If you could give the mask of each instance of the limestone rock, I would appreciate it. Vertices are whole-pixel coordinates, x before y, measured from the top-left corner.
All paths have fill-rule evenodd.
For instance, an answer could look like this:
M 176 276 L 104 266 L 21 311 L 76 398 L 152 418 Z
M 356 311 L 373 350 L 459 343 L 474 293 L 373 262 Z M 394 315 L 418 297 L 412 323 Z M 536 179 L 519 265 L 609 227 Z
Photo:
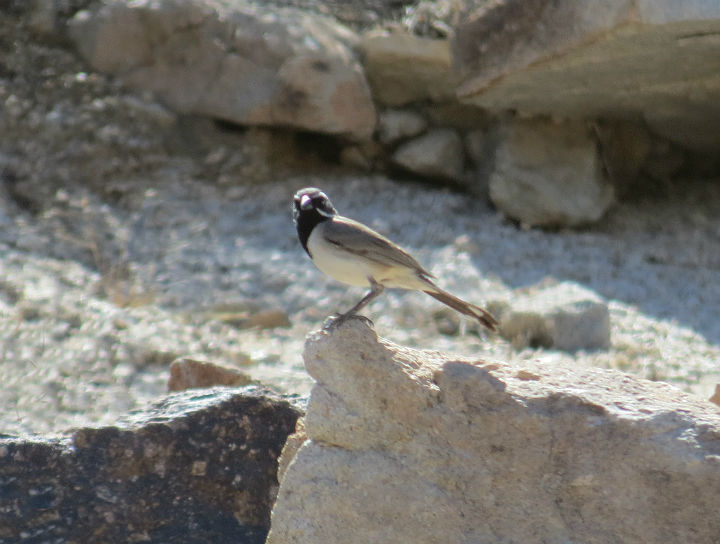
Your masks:
M 545 120 L 512 120 L 500 127 L 493 171 L 490 177 L 490 197 L 495 205 L 508 216 L 530 226 L 571 226 L 594 222 L 601 218 L 613 201 L 614 195 L 613 188 L 605 178 L 595 142 L 588 127 L 582 122 L 553 123 Z
M 270 509 L 277 491 L 277 460 L 286 438 L 293 430 L 300 411 L 273 393 L 255 388 L 240 390 L 198 390 L 170 395 L 150 408 L 113 427 L 76 430 L 70 439 L 0 438 L 0 542 L 224 542 L 263 543 L 268 530 Z
M 304 354 L 306 367 L 316 381 L 305 418 L 307 437 L 286 470 L 273 511 L 268 544 L 334 542 L 348 543 L 403 542 L 435 544 L 439 542 L 560 542 L 653 544 L 659 542 L 714 543 L 720 531 L 717 502 L 720 491 L 720 414 L 715 406 L 685 394 L 669 385 L 632 378 L 616 371 L 555 365 L 551 368 L 525 360 L 521 366 L 462 359 L 399 347 L 379 338 L 361 319 L 353 319 L 334 331 L 317 332 L 308 338 Z
M 219 0 L 165 0 L 134 2 L 105 0 L 93 9 L 79 12 L 71 22 L 70 33 L 79 51 L 95 69 L 113 74 L 133 88 L 153 91 L 177 112 L 205 115 L 245 125 L 275 125 L 368 139 L 375 128 L 375 112 L 367 82 L 352 49 L 357 39 L 351 31 L 329 18 L 293 8 L 283 8 L 242 0 L 230 3 Z
M 384 144 L 393 144 L 401 140 L 419 135 L 427 128 L 427 121 L 418 113 L 410 110 L 390 109 L 385 111 L 379 116 L 378 123 L 378 136 L 380 141 Z
M 168 391 L 183 391 L 189 389 L 219 386 L 241 386 L 250 384 L 251 378 L 246 374 L 235 369 L 223 367 L 210 362 L 197 361 L 188 358 L 174 360 L 170 366 L 170 377 L 168 381 Z
M 389 106 L 401 106 L 414 102 L 425 100 L 441 101 L 455 100 L 456 77 L 453 72 L 449 41 L 425 38 L 399 32 L 391 33 L 379 33 L 374 31 L 362 36 L 360 46 L 364 68 L 371 87 L 373 96 L 379 103 Z
M 513 299 L 512 308 L 501 316 L 501 334 L 513 343 L 513 347 L 540 346 L 567 351 L 606 349 L 610 347 L 611 338 L 609 309 L 607 303 L 595 293 L 577 284 L 564 282 L 553 286 L 536 289 Z
M 449 129 L 434 129 L 424 135 L 409 141 L 399 147 L 392 156 L 394 162 L 410 172 L 424 176 L 458 180 L 462 178 L 464 162 L 464 154 L 462 140 L 456 131 Z
M 461 79 L 459 94 L 464 100 L 498 111 L 511 109 L 526 114 L 542 114 L 570 118 L 644 118 L 653 132 L 697 151 L 714 152 L 720 145 L 720 78 L 718 74 L 720 47 L 717 37 L 720 30 L 720 3 L 706 0 L 604 0 L 597 2 L 578 2 L 574 0 L 500 0 L 492 2 L 466 0 L 464 13 L 455 28 L 453 43 L 453 57 Z

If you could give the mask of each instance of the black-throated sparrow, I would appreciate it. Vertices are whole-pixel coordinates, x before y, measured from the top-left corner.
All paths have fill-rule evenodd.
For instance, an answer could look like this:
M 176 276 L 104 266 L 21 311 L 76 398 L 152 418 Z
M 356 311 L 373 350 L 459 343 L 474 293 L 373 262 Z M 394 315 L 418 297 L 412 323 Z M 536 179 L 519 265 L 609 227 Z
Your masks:
M 349 285 L 368 287 L 372 290 L 346 313 L 340 316 L 341 321 L 357 312 L 382 293 L 385 287 L 422 291 L 459 312 L 477 319 L 481 324 L 493 331 L 497 329 L 497 321 L 488 311 L 464 301 L 438 287 L 433 281 L 433 276 L 404 250 L 380 234 L 360 223 L 339 215 L 325 193 L 316 188 L 305 188 L 295 193 L 293 215 L 300 242 L 319 270 L 336 280 Z

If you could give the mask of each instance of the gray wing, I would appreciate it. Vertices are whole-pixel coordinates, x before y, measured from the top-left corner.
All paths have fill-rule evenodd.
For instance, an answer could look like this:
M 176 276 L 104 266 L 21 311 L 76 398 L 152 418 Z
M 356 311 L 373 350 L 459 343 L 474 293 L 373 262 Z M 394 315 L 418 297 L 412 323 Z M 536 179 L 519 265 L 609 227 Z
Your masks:
M 330 221 L 326 222 L 323 234 L 329 242 L 357 255 L 362 256 L 385 266 L 399 265 L 416 270 L 418 274 L 430 277 L 434 277 L 422 267 L 411 255 L 382 235 L 360 223 L 346 217 L 336 216 Z

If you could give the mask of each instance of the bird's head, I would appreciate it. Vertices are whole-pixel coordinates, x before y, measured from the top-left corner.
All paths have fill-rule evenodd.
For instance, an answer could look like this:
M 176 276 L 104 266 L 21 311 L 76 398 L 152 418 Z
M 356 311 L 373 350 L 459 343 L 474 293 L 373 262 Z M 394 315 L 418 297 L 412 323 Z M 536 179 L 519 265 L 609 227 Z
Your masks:
M 304 188 L 297 192 L 294 197 L 293 218 L 296 223 L 301 215 L 319 215 L 319 219 L 325 218 L 329 219 L 338 214 L 336 210 L 325 193 L 316 188 Z

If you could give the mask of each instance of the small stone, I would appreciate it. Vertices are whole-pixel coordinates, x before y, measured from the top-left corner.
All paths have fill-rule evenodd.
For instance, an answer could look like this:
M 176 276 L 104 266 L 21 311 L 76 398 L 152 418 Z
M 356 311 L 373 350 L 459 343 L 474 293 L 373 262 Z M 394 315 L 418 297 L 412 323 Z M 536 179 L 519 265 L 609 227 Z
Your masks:
M 606 349 L 610 347 L 610 318 L 607 303 L 595 293 L 579 285 L 569 282 L 565 282 L 553 286 L 541 288 L 517 297 L 513 302 L 512 309 L 505 311 L 501 318 L 501 334 L 518 349 L 525 347 L 544 347 L 567 351 Z
M 170 367 L 170 375 L 168 386 L 168 391 L 182 391 L 195 388 L 203 388 L 217 386 L 231 386 L 236 387 L 250 384 L 252 380 L 249 376 L 238 370 L 224 367 L 208 362 L 197 361 L 187 358 L 174 360 Z
M 432 178 L 443 178 L 455 180 L 461 180 L 464 166 L 464 155 L 462 141 L 457 132 L 451 129 L 436 129 L 420 137 L 409 141 L 399 147 L 393 155 L 393 160 L 396 164 L 413 173 Z
M 413 137 L 422 133 L 427 127 L 427 121 L 419 113 L 409 110 L 390 109 L 385 111 L 380 115 L 378 125 L 378 137 L 383 144 L 393 144 L 401 140 Z
M 205 476 L 207 469 L 207 462 L 205 461 L 198 460 L 193 462 L 191 470 L 191 474 L 194 476 Z
M 525 381 L 535 381 L 540 380 L 540 376 L 525 369 L 520 369 L 515 375 L 516 378 Z
M 458 317 L 456 312 L 443 308 L 443 309 L 433 312 L 432 316 L 439 333 L 448 336 L 458 336 L 460 329 L 460 320 Z
M 269 309 L 267 310 L 262 310 L 251 314 L 243 324 L 243 328 L 252 328 L 269 329 L 281 327 L 285 328 L 290 326 L 289 318 L 286 312 L 281 309 Z

